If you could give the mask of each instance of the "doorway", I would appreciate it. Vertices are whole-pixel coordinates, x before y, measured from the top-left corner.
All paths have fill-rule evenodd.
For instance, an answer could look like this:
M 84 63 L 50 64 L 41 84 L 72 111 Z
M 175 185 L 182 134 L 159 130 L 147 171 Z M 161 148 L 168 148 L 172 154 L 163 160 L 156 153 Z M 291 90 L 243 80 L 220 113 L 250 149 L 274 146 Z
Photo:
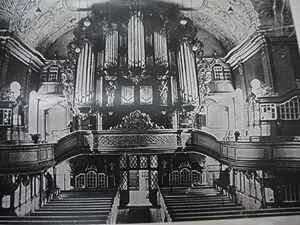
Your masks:
M 149 185 L 148 187 L 149 181 L 149 171 L 147 170 L 131 170 L 129 171 L 130 183 L 130 188 L 129 186 L 130 192 L 130 199 L 129 206 L 150 206 L 151 204 L 149 201 Z
M 119 160 L 120 178 L 119 182 L 120 200 L 120 207 L 133 206 L 157 206 L 158 178 L 158 155 L 125 155 L 120 156 Z

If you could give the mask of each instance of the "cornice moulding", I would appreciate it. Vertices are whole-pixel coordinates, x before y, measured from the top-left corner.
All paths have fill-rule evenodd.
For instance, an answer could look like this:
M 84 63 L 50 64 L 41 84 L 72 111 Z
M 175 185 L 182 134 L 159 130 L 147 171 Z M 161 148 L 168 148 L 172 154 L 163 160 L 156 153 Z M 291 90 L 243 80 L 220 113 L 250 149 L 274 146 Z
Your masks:
M 231 50 L 225 57 L 226 61 L 233 69 L 237 68 L 239 64 L 244 62 L 246 61 L 259 51 L 266 43 L 266 39 L 265 38 L 262 34 L 256 32 L 251 35 L 242 43 Z
M 35 50 L 27 46 L 15 37 L 14 38 L 12 32 L 5 30 L 0 30 L 0 42 L 2 46 L 2 48 L 6 48 L 10 53 L 13 56 L 19 60 L 26 65 L 31 67 L 34 71 L 38 72 L 40 69 L 44 64 L 46 60 L 42 54 Z

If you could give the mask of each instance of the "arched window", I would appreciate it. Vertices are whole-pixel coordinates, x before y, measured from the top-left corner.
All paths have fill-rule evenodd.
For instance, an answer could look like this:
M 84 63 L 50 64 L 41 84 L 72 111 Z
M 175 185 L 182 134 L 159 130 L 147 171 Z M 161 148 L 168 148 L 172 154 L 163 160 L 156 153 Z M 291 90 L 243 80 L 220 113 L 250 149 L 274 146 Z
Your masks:
M 10 90 L 12 91 L 15 98 L 16 100 L 18 96 L 19 97 L 21 93 L 20 94 L 21 86 L 18 82 L 14 81 L 16 82 L 12 82 L 10 85 Z
M 105 188 L 106 186 L 106 177 L 104 173 L 99 173 L 98 176 L 98 187 L 101 188 Z
M 300 118 L 300 109 L 299 98 L 297 95 L 289 100 L 281 104 L 279 104 L 280 119 L 285 120 L 299 120 Z
M 85 188 L 85 174 L 82 173 L 76 176 L 75 177 L 75 188 Z
M 45 67 L 42 69 L 40 77 L 41 82 L 59 82 L 60 80 L 60 70 L 59 66 L 55 65 L 50 65 L 52 66 Z
M 190 172 L 187 168 L 183 168 L 180 172 L 180 180 L 182 185 L 189 185 L 190 183 Z
M 215 64 L 212 68 L 213 76 L 214 80 L 231 80 L 231 74 L 230 67 L 224 67 L 223 65 L 219 64 Z
M 97 176 L 96 172 L 92 171 L 89 171 L 86 176 L 87 189 L 88 188 L 96 188 L 97 186 Z
M 179 185 L 180 181 L 179 183 L 179 172 L 177 171 L 172 171 L 172 185 L 175 185 L 173 186 Z
M 257 79 L 253 79 L 250 83 L 251 88 L 251 92 L 257 96 L 259 95 L 259 90 L 261 86 L 261 82 Z
M 51 66 L 49 67 L 48 76 L 48 81 L 51 82 L 58 82 L 59 80 L 59 67 L 57 66 Z

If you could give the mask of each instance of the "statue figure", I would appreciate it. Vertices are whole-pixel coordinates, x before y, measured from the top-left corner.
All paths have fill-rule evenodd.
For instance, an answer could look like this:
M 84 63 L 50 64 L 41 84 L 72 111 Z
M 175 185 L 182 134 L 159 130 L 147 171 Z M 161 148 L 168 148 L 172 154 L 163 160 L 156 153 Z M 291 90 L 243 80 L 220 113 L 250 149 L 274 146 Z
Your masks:
M 159 87 L 160 97 L 160 105 L 165 106 L 167 106 L 168 95 L 168 91 L 167 80 L 161 80 Z
M 117 87 L 117 84 L 113 81 L 109 81 L 107 86 L 106 87 L 107 102 L 107 106 L 113 106 L 113 104 L 115 96 L 115 91 Z

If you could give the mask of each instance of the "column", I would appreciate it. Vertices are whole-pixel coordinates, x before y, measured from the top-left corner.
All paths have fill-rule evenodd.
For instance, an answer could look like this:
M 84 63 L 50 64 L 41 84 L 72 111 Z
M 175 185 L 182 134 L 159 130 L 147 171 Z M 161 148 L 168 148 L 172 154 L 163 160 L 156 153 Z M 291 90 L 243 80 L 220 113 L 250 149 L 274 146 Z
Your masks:
M 97 115 L 97 129 L 99 130 L 103 130 L 103 116 L 101 112 L 98 112 Z
M 43 194 L 44 196 L 43 191 L 43 175 L 44 177 L 43 173 L 40 173 L 39 176 L 40 180 L 39 178 L 39 207 L 42 207 L 43 205 Z
M 53 187 L 51 188 L 56 189 L 57 187 L 57 182 L 56 184 L 57 180 L 57 171 L 55 165 L 53 168 Z
M 298 43 L 299 51 L 300 49 L 300 13 L 299 15 L 300 1 L 298 0 L 291 0 L 289 1 L 290 3 L 291 8 L 294 24 L 296 31 L 296 32 Z
M 178 114 L 177 110 L 175 110 L 172 115 L 172 128 L 174 129 L 178 129 Z
M 1 64 L 0 71 L 1 74 L 0 79 L 0 83 L 3 85 L 7 84 L 6 83 L 7 73 L 10 57 L 10 53 L 6 46 L 6 44 L 5 44 L 2 55 L 0 55 L 0 66 Z

